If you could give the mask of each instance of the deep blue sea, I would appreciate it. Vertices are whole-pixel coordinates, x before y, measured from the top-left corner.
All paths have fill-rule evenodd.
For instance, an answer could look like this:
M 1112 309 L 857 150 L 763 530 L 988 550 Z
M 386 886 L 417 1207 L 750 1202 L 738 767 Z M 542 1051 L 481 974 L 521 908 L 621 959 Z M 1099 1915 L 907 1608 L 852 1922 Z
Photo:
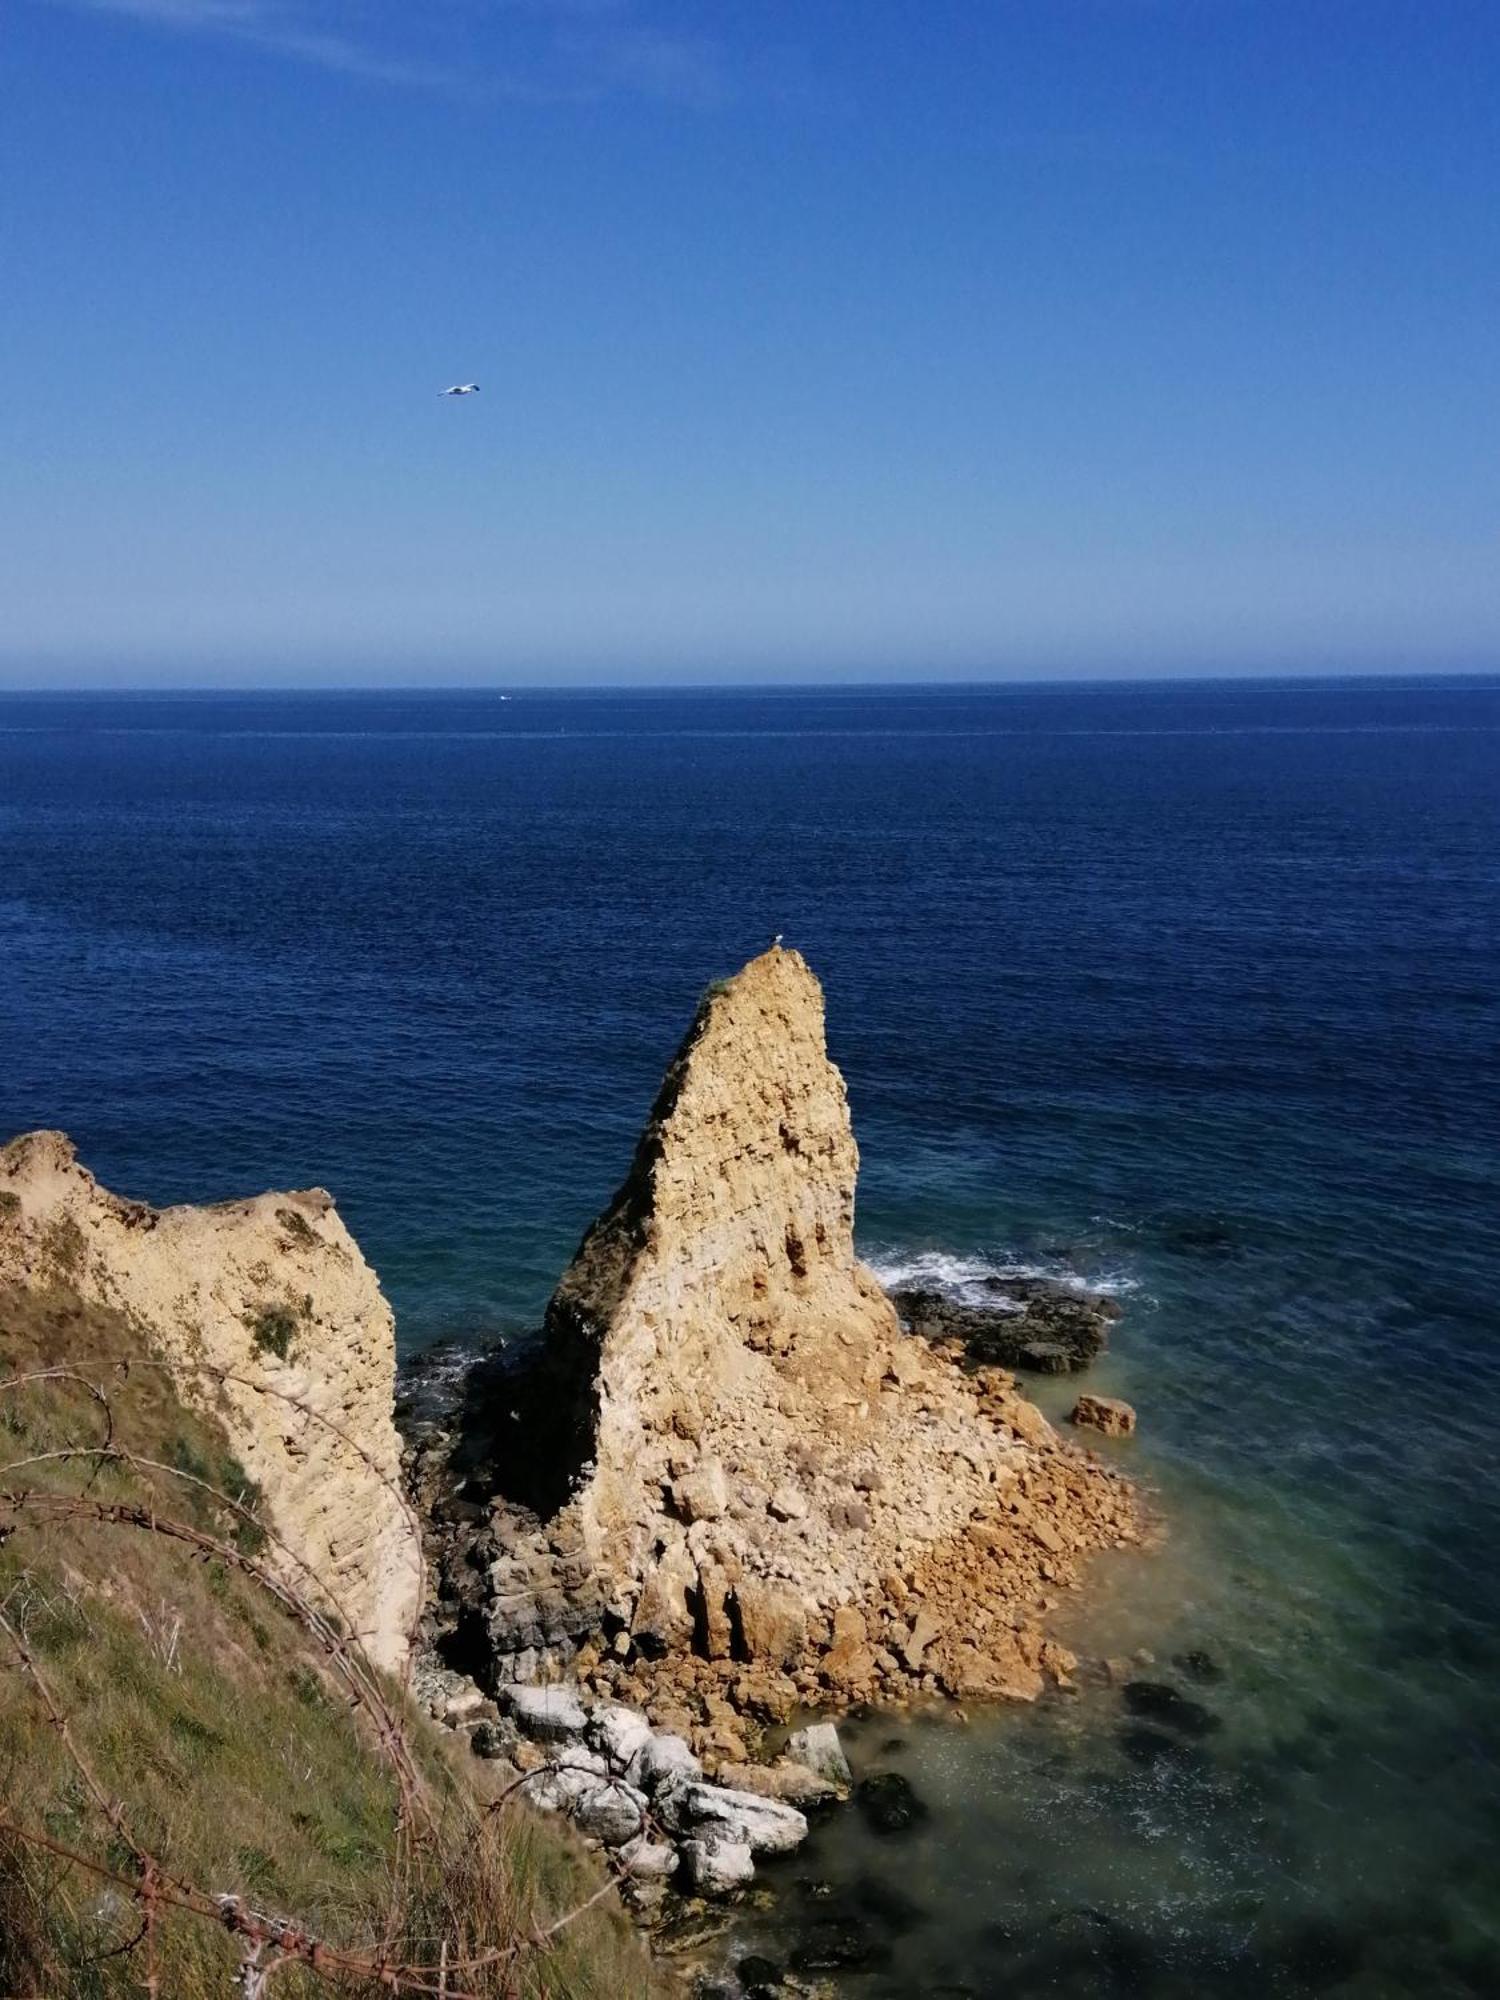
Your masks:
M 1220 1678 L 1191 1686 L 1222 1726 L 1168 1755 L 1143 1753 L 1110 1686 L 956 1727 L 870 1721 L 849 1732 L 859 1761 L 903 1770 L 933 1809 L 918 1833 L 882 1842 L 843 1813 L 781 1877 L 763 1937 L 783 1957 L 835 1907 L 863 1932 L 874 1967 L 844 1980 L 850 1994 L 1423 1996 L 1500 1994 L 1500 680 L 771 692 L 0 696 L 0 1132 L 61 1125 L 107 1185 L 159 1202 L 326 1184 L 393 1297 L 404 1343 L 530 1327 L 587 1221 L 608 1197 L 699 992 L 783 931 L 820 973 L 864 1157 L 858 1234 L 876 1265 L 962 1284 L 1008 1265 L 1064 1271 L 1117 1289 L 1126 1309 L 1097 1384 L 1137 1403 L 1141 1432 L 1118 1452 L 1153 1490 L 1170 1532 L 1160 1554 L 1110 1558 L 1063 1620 L 1084 1653 L 1156 1656 L 1144 1672 L 1188 1685 L 1174 1655 L 1207 1652 Z

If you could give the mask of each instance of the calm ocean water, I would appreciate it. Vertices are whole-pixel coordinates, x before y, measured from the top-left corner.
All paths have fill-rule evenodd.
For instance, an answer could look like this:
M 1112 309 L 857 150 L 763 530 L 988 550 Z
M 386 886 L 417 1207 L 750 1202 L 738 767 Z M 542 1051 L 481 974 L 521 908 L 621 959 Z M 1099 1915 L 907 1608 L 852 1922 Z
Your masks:
M 871 1722 L 852 1731 L 859 1758 L 905 1771 L 934 1810 L 918 1833 L 880 1842 L 842 1814 L 786 1872 L 765 1939 L 783 1957 L 837 1910 L 877 1961 L 853 1994 L 1494 1996 L 1500 1979 L 1500 681 L 828 692 L 0 697 L 0 1131 L 63 1125 L 107 1185 L 161 1202 L 320 1182 L 330 1187 L 394 1299 L 404 1341 L 530 1327 L 583 1227 L 610 1192 L 698 992 L 783 930 L 821 974 L 863 1150 L 860 1239 L 888 1272 L 916 1263 L 954 1283 L 1014 1261 L 1118 1286 L 1128 1309 L 1098 1383 L 1138 1403 L 1142 1433 L 1122 1454 L 1157 1491 L 1173 1532 L 1160 1556 L 1112 1559 L 1066 1620 L 1079 1647 L 1104 1654 L 1207 1652 L 1222 1677 L 1195 1689 L 1223 1726 L 1168 1756 L 1143 1756 L 1111 1688 L 954 1728 Z

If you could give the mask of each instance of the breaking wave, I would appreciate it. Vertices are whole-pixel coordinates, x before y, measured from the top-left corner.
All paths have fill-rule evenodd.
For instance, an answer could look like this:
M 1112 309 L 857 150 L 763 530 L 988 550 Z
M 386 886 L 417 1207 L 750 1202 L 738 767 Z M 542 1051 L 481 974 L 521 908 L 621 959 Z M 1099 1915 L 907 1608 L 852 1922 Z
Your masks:
M 936 1250 L 910 1251 L 878 1246 L 863 1253 L 864 1260 L 885 1288 L 917 1287 L 937 1291 L 961 1304 L 1004 1307 L 1006 1280 L 1044 1280 L 1081 1293 L 1123 1298 L 1139 1289 L 1139 1281 L 1125 1271 L 1108 1270 L 1083 1274 L 1061 1261 L 1033 1260 L 1004 1256 L 964 1255 Z M 1020 1310 L 1021 1301 L 1011 1301 Z

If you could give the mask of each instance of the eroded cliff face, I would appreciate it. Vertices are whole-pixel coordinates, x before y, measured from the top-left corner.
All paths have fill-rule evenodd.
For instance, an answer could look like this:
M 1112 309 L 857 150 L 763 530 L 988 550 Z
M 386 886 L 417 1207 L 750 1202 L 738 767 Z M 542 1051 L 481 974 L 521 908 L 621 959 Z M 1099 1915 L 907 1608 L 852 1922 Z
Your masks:
M 199 1207 L 157 1209 L 110 1194 L 79 1162 L 65 1134 L 37 1131 L 0 1148 L 0 1281 L 35 1287 L 62 1283 L 86 1301 L 115 1308 L 139 1326 L 153 1351 L 171 1365 L 179 1395 L 218 1412 L 244 1469 L 262 1490 L 271 1527 L 314 1576 L 375 1663 L 394 1670 L 404 1665 L 420 1593 L 419 1542 L 400 1496 L 400 1448 L 392 1418 L 395 1348 L 391 1309 L 326 1192 L 313 1190 Z
M 771 1710 L 822 1690 L 860 1697 L 931 1688 L 1034 1695 L 1047 1665 L 1039 1622 L 1046 1594 L 1084 1551 L 1134 1536 L 1133 1502 L 1125 1483 L 1060 1440 L 1002 1370 L 966 1371 L 901 1328 L 891 1302 L 853 1251 L 856 1152 L 842 1079 L 826 1055 L 821 987 L 798 953 L 773 948 L 708 995 L 668 1075 L 621 1192 L 587 1236 L 549 1307 L 543 1363 L 498 1434 L 492 1484 L 536 1510 L 531 1525 L 499 1502 L 462 1559 L 485 1582 L 478 1611 L 498 1677 L 528 1678 L 562 1665 L 647 1702 L 668 1683 L 706 1698 L 744 1668 L 761 1672 L 749 1695 Z M 528 1462 L 549 1465 L 557 1483 L 506 1476 Z

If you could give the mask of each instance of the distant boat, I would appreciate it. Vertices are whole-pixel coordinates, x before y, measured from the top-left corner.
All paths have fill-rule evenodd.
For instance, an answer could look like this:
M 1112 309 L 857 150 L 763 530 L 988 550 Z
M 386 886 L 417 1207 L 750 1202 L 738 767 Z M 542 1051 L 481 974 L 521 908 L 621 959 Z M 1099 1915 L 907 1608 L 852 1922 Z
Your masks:
M 452 385 L 439 393 L 443 396 L 464 396 L 479 392 L 481 386 L 476 382 Z

